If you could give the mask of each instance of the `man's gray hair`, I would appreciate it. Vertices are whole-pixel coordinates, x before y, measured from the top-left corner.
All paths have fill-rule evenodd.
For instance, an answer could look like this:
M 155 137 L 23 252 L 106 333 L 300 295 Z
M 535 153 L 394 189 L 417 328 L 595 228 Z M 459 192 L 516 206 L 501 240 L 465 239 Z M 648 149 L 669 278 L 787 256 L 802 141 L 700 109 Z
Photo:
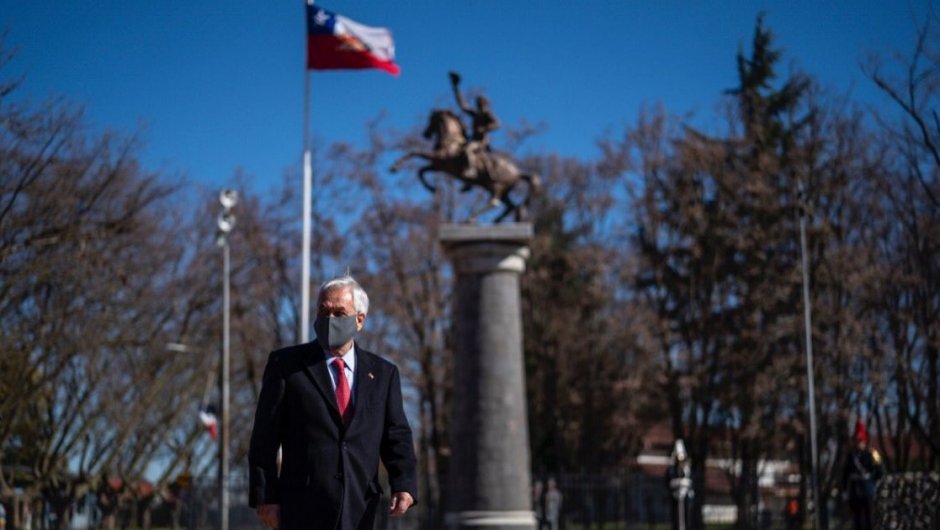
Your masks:
M 367 294 L 358 282 L 350 275 L 346 275 L 326 281 L 319 288 L 318 298 L 328 291 L 337 288 L 351 288 L 354 300 L 354 307 L 357 313 L 368 314 L 369 304 L 369 299 Z

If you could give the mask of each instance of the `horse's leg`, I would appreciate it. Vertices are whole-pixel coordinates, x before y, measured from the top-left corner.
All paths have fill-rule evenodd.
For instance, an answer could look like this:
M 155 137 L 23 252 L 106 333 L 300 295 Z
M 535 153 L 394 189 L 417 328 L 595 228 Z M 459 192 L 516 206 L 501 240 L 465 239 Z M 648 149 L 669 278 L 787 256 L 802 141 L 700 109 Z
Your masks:
M 418 177 L 421 182 L 427 190 L 428 189 L 432 194 L 436 191 L 435 187 L 429 183 L 425 175 L 425 173 L 432 170 L 432 166 L 426 166 L 419 169 L 418 173 Z
M 400 157 L 391 167 L 390 165 L 389 171 L 393 173 L 397 172 L 403 165 L 407 160 L 417 155 L 413 152 L 409 152 Z
M 471 213 L 471 217 L 467 220 L 471 223 L 476 223 L 478 216 L 487 211 L 498 206 L 500 201 L 495 195 L 491 195 L 491 198 Z
M 519 221 L 520 219 L 518 208 L 516 204 L 512 201 L 509 195 L 508 191 L 500 198 L 504 205 L 504 209 L 494 222 L 499 223 L 507 216 L 515 210 L 516 216 L 516 221 Z
M 398 171 L 408 159 L 418 157 L 429 161 L 433 161 L 436 157 L 434 153 L 425 152 L 417 151 L 413 151 L 407 153 L 398 159 L 390 168 L 390 172 L 394 173 Z

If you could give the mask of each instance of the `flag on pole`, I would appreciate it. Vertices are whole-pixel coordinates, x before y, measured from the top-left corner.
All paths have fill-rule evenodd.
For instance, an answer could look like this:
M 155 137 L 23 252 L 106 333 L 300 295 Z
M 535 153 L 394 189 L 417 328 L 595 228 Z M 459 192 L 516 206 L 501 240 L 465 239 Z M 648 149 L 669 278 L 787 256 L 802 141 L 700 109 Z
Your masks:
M 218 421 L 213 407 L 211 405 L 202 410 L 200 410 L 199 415 L 200 420 L 207 429 L 210 436 L 213 440 L 216 440 L 218 436 Z
M 394 44 L 391 32 L 386 28 L 367 26 L 313 5 L 312 0 L 308 0 L 306 8 L 307 26 L 307 69 L 364 69 L 373 68 L 380 69 L 395 75 L 399 75 L 400 69 L 394 62 Z

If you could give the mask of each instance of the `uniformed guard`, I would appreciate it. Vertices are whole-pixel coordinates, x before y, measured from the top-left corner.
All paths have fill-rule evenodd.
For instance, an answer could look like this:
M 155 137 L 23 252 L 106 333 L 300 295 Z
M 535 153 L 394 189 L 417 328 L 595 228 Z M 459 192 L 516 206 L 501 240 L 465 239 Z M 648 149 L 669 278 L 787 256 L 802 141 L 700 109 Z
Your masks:
M 672 526 L 673 530 L 686 530 L 691 527 L 692 501 L 694 494 L 690 460 L 687 453 L 682 439 L 676 439 L 672 455 L 672 464 L 667 470 L 667 482 L 673 498 L 673 515 Z
M 843 491 L 853 517 L 854 530 L 872 530 L 872 515 L 876 494 L 877 481 L 885 474 L 881 456 L 876 449 L 870 447 L 868 433 L 864 423 L 859 419 L 855 425 L 854 441 L 855 445 L 848 455 L 843 472 Z

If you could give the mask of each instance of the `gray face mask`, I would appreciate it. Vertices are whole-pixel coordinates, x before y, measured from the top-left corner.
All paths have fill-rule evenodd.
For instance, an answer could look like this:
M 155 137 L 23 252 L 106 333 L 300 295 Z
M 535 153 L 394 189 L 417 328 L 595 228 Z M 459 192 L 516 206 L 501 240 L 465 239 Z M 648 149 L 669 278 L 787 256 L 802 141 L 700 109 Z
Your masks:
M 332 350 L 338 348 L 351 340 L 357 334 L 357 319 L 355 315 L 339 317 L 317 316 L 314 323 L 314 328 L 319 344 L 325 349 Z

